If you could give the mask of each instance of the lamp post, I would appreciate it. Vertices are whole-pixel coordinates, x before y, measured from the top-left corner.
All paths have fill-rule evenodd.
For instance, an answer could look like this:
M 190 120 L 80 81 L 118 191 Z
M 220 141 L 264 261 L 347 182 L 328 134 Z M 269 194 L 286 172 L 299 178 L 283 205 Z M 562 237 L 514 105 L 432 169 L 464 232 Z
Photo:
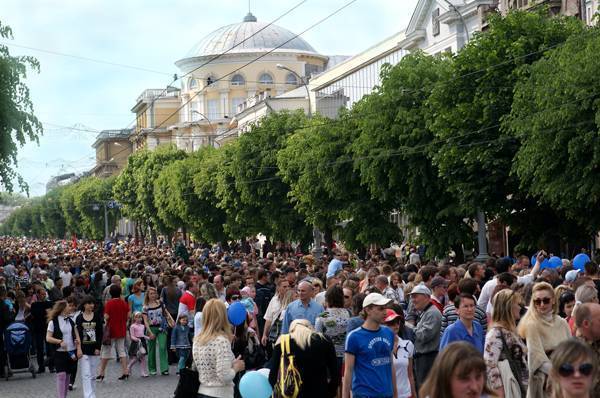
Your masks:
M 310 96 L 310 92 L 308 86 L 308 82 L 306 78 L 306 80 L 296 72 L 290 68 L 281 64 L 277 64 L 276 66 L 278 69 L 285 70 L 291 73 L 296 76 L 305 88 L 306 90 L 308 102 L 308 111 L 307 115 L 309 119 L 312 117 L 311 101 Z
M 192 110 L 192 114 L 195 113 L 201 116 L 208 122 L 210 129 L 213 134 L 213 135 L 209 136 L 209 142 L 212 144 L 213 144 L 214 140 L 214 133 L 216 133 L 216 131 L 210 120 L 207 116 L 200 112 L 196 110 Z M 192 141 L 192 151 L 193 149 L 193 139 Z M 214 145 L 210 145 L 213 146 L 215 146 Z
M 281 70 L 285 70 L 291 73 L 296 76 L 305 88 L 307 96 L 308 104 L 308 109 L 307 116 L 310 120 L 312 117 L 312 109 L 311 105 L 310 92 L 308 86 L 308 79 L 306 79 L 301 76 L 296 72 L 290 68 L 286 66 L 281 64 L 277 64 L 276 67 Z M 321 238 L 321 233 L 317 227 L 313 225 L 313 244 L 314 248 L 313 250 L 315 258 L 319 259 L 322 257 Z

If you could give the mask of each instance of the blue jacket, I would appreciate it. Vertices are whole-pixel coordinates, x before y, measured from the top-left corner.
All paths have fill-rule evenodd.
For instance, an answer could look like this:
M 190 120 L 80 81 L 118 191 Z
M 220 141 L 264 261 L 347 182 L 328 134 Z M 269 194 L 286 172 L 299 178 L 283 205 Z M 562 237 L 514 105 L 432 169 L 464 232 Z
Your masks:
M 177 348 L 190 348 L 189 335 L 189 328 L 187 325 L 183 325 L 177 324 L 172 331 L 171 338 L 171 342 L 170 349 Z

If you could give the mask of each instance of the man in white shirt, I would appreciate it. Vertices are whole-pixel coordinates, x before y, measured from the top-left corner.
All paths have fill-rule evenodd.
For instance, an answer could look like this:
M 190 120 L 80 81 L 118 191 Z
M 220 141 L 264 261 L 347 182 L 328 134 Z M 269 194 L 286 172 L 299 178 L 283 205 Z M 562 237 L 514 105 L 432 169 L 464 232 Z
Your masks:
M 63 287 L 66 287 L 71 285 L 72 278 L 73 276 L 68 266 L 66 264 L 61 271 L 60 270 L 59 276 L 63 281 Z
M 502 262 L 498 262 L 497 269 L 498 275 L 487 282 L 486 282 L 481 291 L 477 304 L 481 309 L 486 309 L 492 297 L 493 292 L 498 283 L 498 277 L 501 273 L 508 272 L 508 266 L 503 264 Z M 536 259 L 536 263 L 529 273 L 523 276 L 517 276 L 517 283 L 520 284 L 525 285 L 533 283 L 540 270 L 541 264 L 545 257 L 545 252 L 541 251 Z

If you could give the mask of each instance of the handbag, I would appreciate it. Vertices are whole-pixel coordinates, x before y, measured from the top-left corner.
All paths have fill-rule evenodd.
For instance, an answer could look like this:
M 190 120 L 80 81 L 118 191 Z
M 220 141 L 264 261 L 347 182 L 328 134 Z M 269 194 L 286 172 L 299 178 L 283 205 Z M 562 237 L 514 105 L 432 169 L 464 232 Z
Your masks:
M 110 334 L 109 321 L 104 325 L 103 332 L 102 341 L 102 345 L 109 346 L 111 345 L 111 338 Z
M 502 344 L 502 348 L 501 355 L 506 359 L 497 361 L 504 389 L 504 394 L 505 398 L 523 398 L 526 396 L 527 392 L 520 379 L 521 374 L 520 369 L 522 366 L 513 355 L 506 342 L 503 332 L 498 330 Z
M 179 371 L 179 379 L 174 394 L 174 398 L 185 398 L 196 397 L 200 386 L 199 375 L 198 371 L 196 370 L 195 365 L 192 360 L 192 364 L 183 368 Z M 188 355 L 188 360 L 192 356 Z

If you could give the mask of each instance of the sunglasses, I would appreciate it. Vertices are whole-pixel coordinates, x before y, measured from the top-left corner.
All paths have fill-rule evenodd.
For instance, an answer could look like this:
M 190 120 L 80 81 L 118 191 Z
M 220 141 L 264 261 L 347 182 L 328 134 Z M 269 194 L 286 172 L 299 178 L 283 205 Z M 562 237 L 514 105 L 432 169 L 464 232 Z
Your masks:
M 351 297 L 352 296 L 344 295 L 345 300 L 346 299 L 350 299 Z
M 533 300 L 534 305 L 538 306 L 543 305 L 541 304 L 547 305 L 551 303 L 551 299 L 547 297 L 542 299 L 537 299 Z
M 559 366 L 558 372 L 561 377 L 572 377 L 576 370 L 572 364 L 566 363 Z M 593 365 L 590 363 L 584 363 L 579 366 L 578 371 L 581 375 L 586 376 L 590 376 L 594 369 Z

